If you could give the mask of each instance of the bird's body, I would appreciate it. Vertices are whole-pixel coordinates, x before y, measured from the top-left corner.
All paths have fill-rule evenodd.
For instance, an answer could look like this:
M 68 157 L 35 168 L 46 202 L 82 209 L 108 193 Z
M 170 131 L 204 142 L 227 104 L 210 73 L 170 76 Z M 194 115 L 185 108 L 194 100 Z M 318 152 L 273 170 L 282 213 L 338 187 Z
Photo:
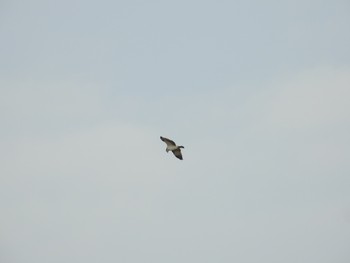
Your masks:
M 181 148 L 185 148 L 182 146 L 177 146 L 174 141 L 171 140 L 163 137 L 161 135 L 160 139 L 167 144 L 166 151 L 167 152 L 172 151 L 173 153 L 178 159 L 183 160 L 181 152 Z

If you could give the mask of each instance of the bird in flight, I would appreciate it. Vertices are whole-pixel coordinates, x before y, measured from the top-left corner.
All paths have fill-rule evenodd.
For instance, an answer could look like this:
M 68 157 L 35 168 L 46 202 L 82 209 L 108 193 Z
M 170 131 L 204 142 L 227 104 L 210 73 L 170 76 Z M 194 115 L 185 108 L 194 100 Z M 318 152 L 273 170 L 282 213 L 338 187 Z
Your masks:
M 183 160 L 181 152 L 181 148 L 185 148 L 182 146 L 177 146 L 174 141 L 171 140 L 160 136 L 160 139 L 167 144 L 166 151 L 167 152 L 172 151 L 173 153 L 178 159 Z

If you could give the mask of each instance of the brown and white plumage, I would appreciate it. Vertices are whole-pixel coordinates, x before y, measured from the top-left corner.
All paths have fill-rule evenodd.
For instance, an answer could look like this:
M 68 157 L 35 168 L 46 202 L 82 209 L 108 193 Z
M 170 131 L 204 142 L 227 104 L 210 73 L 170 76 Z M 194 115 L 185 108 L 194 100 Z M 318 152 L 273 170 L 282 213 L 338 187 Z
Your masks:
M 182 146 L 177 146 L 174 141 L 171 140 L 163 137 L 161 135 L 160 139 L 167 144 L 166 151 L 167 152 L 172 151 L 173 153 L 178 159 L 183 160 L 181 150 L 181 148 L 185 148 Z

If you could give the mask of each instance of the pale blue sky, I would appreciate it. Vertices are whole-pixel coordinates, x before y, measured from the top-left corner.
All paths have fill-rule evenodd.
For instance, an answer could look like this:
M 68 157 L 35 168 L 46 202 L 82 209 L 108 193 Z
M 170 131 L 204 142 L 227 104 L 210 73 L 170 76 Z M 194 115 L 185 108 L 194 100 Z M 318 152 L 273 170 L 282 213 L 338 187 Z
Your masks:
M 350 5 L 349 1 L 87 1 L 5 0 L 0 3 L 0 163 L 0 261 L 5 263 L 92 262 L 160 262 L 317 263 L 346 263 L 350 261 L 349 243 L 350 239 L 350 136 Z M 165 144 L 158 139 L 160 135 L 171 138 L 185 146 L 183 162 L 165 152 Z

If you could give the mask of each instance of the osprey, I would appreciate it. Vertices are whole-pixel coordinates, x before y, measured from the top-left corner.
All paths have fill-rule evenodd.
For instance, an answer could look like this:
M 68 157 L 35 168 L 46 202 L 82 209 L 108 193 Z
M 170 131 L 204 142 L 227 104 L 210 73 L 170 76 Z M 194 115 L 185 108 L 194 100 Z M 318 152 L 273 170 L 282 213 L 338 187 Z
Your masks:
M 173 153 L 178 159 L 183 160 L 181 152 L 181 148 L 185 148 L 182 146 L 177 146 L 174 141 L 171 140 L 160 136 L 160 139 L 167 144 L 166 151 L 167 152 L 172 151 Z

